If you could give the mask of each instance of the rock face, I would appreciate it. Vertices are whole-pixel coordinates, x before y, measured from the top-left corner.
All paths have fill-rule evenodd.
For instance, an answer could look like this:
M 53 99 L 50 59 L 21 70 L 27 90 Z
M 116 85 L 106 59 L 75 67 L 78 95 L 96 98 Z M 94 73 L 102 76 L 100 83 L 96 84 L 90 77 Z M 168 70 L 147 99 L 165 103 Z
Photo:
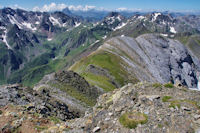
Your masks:
M 35 91 L 29 88 L 25 88 L 18 85 L 13 85 L 11 86 L 7 86 L 1 87 L 0 92 L 0 107 L 3 107 L 9 104 L 12 104 L 16 106 L 18 105 L 21 106 L 26 106 L 26 110 L 24 110 L 28 112 L 37 113 L 43 115 L 44 117 L 53 116 L 54 116 L 62 120 L 70 119 L 78 117 L 80 117 L 82 113 L 77 110 L 71 108 L 67 105 L 63 101 L 56 98 L 51 95 L 50 91 L 44 88 L 39 89 L 41 90 Z
M 135 39 L 128 37 L 117 37 L 113 38 L 105 43 L 105 44 L 101 46 L 99 50 L 104 50 L 119 56 L 130 66 L 131 66 L 130 70 L 126 70 L 135 74 L 139 80 L 146 80 L 152 82 L 156 82 L 165 83 L 170 82 L 174 83 L 180 81 L 184 85 L 191 87 L 197 87 L 197 79 L 196 74 L 200 69 L 200 63 L 197 57 L 195 57 L 193 53 L 188 50 L 184 45 L 177 41 L 163 37 L 159 35 L 153 34 L 147 34 L 139 36 Z
M 106 93 L 99 97 L 96 104 L 92 109 L 85 112 L 85 116 L 80 118 L 74 118 L 80 116 L 79 112 L 75 112 L 75 110 L 71 110 L 68 105 L 59 100 L 48 91 L 51 91 L 44 88 L 36 91 L 16 85 L 8 86 L 0 91 L 0 103 L 9 103 L 12 105 L 0 106 L 0 132 L 11 132 L 18 131 L 25 133 L 28 131 L 35 132 L 68 132 L 72 133 L 83 132 L 99 132 L 106 133 L 111 132 L 130 133 L 135 132 L 139 133 L 148 132 L 181 132 L 179 133 L 198 132 L 200 129 L 200 114 L 199 116 L 200 108 L 200 92 L 198 91 L 189 90 L 183 86 L 176 87 L 169 83 L 164 85 L 157 83 L 140 82 L 134 85 L 130 83 L 122 88 L 117 89 L 112 92 Z M 64 120 L 62 122 L 58 119 Z M 76 119 L 70 120 L 72 118 Z
M 53 98 L 57 99 L 58 101 L 62 101 L 62 103 L 68 107 L 72 112 L 78 112 L 79 116 L 83 116 L 86 110 L 90 108 L 90 106 L 94 106 L 99 95 L 103 93 L 102 91 L 95 87 L 91 85 L 82 77 L 76 73 L 72 71 L 59 71 L 59 72 L 48 75 L 45 76 L 33 89 L 40 92 L 44 89 L 48 91 L 48 95 L 49 95 Z
M 95 98 L 97 98 L 100 92 L 98 92 L 97 88 L 90 86 L 90 84 L 82 77 L 76 73 L 72 71 L 61 71 L 55 74 L 55 80 L 61 83 L 64 83 L 70 86 L 71 86 L 81 93 L 89 96 Z
M 13 132 L 17 131 L 26 133 L 28 129 L 32 132 L 39 132 L 42 130 L 48 129 L 55 126 L 58 122 L 62 124 L 62 127 L 59 123 L 54 129 L 56 129 L 56 132 L 60 132 L 61 126 L 63 131 L 66 127 L 63 123 L 60 122 L 76 118 L 83 117 L 85 112 L 90 109 L 90 107 L 95 104 L 98 97 L 102 92 L 102 91 L 95 87 L 90 85 L 85 79 L 76 73 L 72 71 L 60 71 L 50 75 L 46 75 L 40 83 L 33 88 L 24 87 L 18 84 L 4 86 L 0 86 L 0 132 Z M 24 126 L 28 127 L 23 130 Z M 100 129 L 96 129 L 97 132 Z M 8 122 L 11 121 L 11 123 Z
M 113 92 L 107 93 L 100 96 L 97 103 L 93 109 L 93 111 L 85 114 L 85 117 L 66 122 L 67 126 L 71 127 L 71 132 L 120 132 L 127 133 L 136 132 L 140 133 L 145 132 L 179 132 L 183 133 L 190 132 L 194 132 L 199 130 L 199 96 L 200 92 L 192 91 L 182 87 L 177 88 L 172 86 L 169 89 L 169 84 L 163 85 L 159 84 L 141 83 L 135 84 L 137 85 L 129 84 L 125 86 L 120 89 L 117 89 Z M 147 120 L 145 123 L 139 124 L 135 127 L 131 129 L 123 126 L 119 121 L 123 114 L 131 113 L 132 112 L 139 112 L 140 115 L 144 114 Z M 139 122 L 140 117 L 130 115 L 129 119 L 137 120 L 137 118 Z
M 62 120 L 72 119 L 78 117 L 83 116 L 86 110 L 91 106 L 95 104 L 97 98 L 102 92 L 95 87 L 91 86 L 87 81 L 76 73 L 71 71 L 61 71 L 55 74 L 48 75 L 36 86 L 32 90 L 32 88 L 23 87 L 17 84 L 16 85 L 4 86 L 0 87 L 0 106 L 2 107 L 11 104 L 22 106 L 30 106 L 27 108 L 29 112 L 30 111 L 38 113 L 46 117 L 50 116 L 54 116 Z

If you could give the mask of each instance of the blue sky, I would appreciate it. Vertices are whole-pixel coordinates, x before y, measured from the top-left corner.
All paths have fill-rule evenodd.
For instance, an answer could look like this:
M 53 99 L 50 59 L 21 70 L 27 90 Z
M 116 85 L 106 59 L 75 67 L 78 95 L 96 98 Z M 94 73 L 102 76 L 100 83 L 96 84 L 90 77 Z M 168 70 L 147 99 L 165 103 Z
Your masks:
M 7 6 L 12 7 L 19 7 L 31 10 L 32 9 L 35 7 L 39 7 L 37 9 L 43 8 L 45 4 L 46 6 L 47 10 L 49 5 L 50 6 L 54 9 L 59 8 L 60 5 L 58 4 L 62 4 L 63 8 L 65 4 L 65 6 L 74 5 L 75 7 L 79 5 L 86 6 L 84 5 L 94 6 L 98 8 L 112 9 L 122 8 L 133 9 L 152 10 L 174 10 L 178 11 L 195 10 L 200 10 L 200 0 L 0 0 L 0 6 L 3 7 Z M 52 3 L 56 3 L 52 5 L 51 5 Z M 53 7 L 54 5 L 55 7 L 55 8 Z

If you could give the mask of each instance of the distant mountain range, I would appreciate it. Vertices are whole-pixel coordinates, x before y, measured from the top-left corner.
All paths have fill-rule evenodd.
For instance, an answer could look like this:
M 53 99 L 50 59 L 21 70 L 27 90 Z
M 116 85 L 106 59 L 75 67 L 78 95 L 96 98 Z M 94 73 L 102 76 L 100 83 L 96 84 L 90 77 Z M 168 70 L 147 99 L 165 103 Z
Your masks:
M 113 11 L 105 10 L 92 9 L 86 10 L 75 10 L 71 9 L 71 11 L 68 7 L 66 8 L 61 11 L 68 15 L 77 16 L 78 16 L 85 19 L 89 21 L 99 21 L 103 19 L 105 17 L 111 12 Z M 123 16 L 127 18 L 132 17 L 132 16 L 137 14 L 142 15 L 150 13 L 155 13 L 159 11 L 139 11 L 123 10 L 117 10 L 113 12 L 117 12 L 119 13 Z M 180 12 L 166 11 L 162 11 L 164 12 L 160 12 L 166 15 L 169 14 L 170 14 L 175 17 L 189 15 L 200 15 L 200 12 L 196 11 L 190 12 Z
M 78 60 L 82 55 L 85 56 L 94 50 L 105 41 L 109 38 L 122 35 L 125 36 L 135 37 L 147 33 L 158 33 L 166 37 L 174 39 L 178 39 L 192 50 L 197 57 L 200 57 L 200 53 L 196 51 L 199 49 L 198 43 L 198 36 L 200 32 L 200 16 L 194 15 L 188 15 L 165 12 L 162 13 L 158 12 L 150 13 L 128 12 L 112 12 L 95 10 L 81 11 L 70 10 L 67 8 L 62 11 L 64 12 L 54 12 L 50 13 L 46 12 L 35 12 L 18 9 L 5 8 L 0 10 L 0 36 L 2 45 L 0 45 L 1 54 L 0 59 L 1 74 L 0 83 L 12 83 L 21 82 L 28 85 L 37 83 L 44 75 L 53 72 L 71 64 L 76 61 L 75 56 Z

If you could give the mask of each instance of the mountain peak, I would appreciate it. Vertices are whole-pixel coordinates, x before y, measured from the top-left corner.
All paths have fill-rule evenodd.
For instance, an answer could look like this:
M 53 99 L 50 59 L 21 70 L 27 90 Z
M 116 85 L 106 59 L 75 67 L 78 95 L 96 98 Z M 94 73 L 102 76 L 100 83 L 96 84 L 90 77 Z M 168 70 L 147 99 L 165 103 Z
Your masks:
M 116 17 L 120 15 L 120 13 L 118 12 L 111 12 L 106 16 L 109 17 Z

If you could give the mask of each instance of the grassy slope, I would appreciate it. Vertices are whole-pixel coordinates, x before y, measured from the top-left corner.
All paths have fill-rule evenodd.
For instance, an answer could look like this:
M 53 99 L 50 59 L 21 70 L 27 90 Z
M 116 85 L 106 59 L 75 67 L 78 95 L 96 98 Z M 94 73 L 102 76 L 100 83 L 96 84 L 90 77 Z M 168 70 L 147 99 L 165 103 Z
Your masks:
M 93 97 L 88 97 L 88 96 L 78 91 L 73 87 L 67 84 L 62 83 L 58 82 L 53 82 L 55 83 L 47 83 L 51 86 L 57 88 L 63 91 L 64 92 L 65 92 L 69 95 L 78 100 L 84 103 L 89 106 L 94 106 L 96 102 L 96 99 L 92 98 Z
M 137 82 L 137 80 L 132 78 L 133 79 L 128 79 L 128 75 L 127 69 L 126 71 L 122 65 L 128 66 L 124 63 L 120 57 L 117 56 L 108 52 L 103 51 L 99 51 L 94 54 L 92 54 L 89 56 L 83 59 L 82 59 L 71 67 L 70 69 L 78 73 L 86 79 L 90 84 L 95 85 L 96 85 L 102 88 L 106 91 L 111 91 L 115 89 L 115 86 L 111 83 L 109 78 L 105 76 L 101 75 L 97 75 L 93 73 L 86 71 L 88 65 L 92 64 L 96 66 L 100 67 L 109 71 L 110 75 L 112 75 L 115 79 L 116 82 L 120 84 L 120 86 L 122 86 L 127 83 L 130 82 Z
M 199 59 L 200 57 L 200 36 L 198 35 L 194 35 L 190 36 L 180 36 L 175 39 L 177 39 L 182 43 L 188 47 Z
M 104 35 L 99 34 L 94 31 L 90 36 L 90 34 L 86 36 L 86 40 L 83 45 L 81 45 L 76 48 L 71 49 L 70 53 L 65 57 L 64 55 L 67 48 L 77 43 L 81 36 L 81 34 L 86 34 L 89 28 L 85 28 L 81 26 L 76 28 L 71 31 L 67 31 L 63 33 L 56 35 L 56 37 L 51 41 L 45 41 L 44 39 L 43 46 L 47 51 L 45 51 L 47 52 L 36 58 L 31 62 L 25 65 L 24 69 L 23 69 L 16 72 L 10 76 L 9 81 L 11 83 L 20 82 L 26 86 L 33 86 L 37 83 L 42 79 L 44 75 L 57 71 L 66 67 L 74 58 L 75 57 L 80 54 L 89 47 L 93 43 L 94 43 L 96 39 L 101 39 L 101 35 L 102 37 Z M 62 45 L 63 41 L 67 38 L 71 40 L 66 44 Z M 56 59 L 51 59 L 53 58 L 48 55 L 51 54 L 53 53 L 56 57 Z M 57 49 L 52 53 L 52 48 Z
M 6 49 L 5 44 L 0 43 L 0 63 L 1 61 L 0 68 L 0 84 L 2 84 L 6 83 L 5 76 L 4 72 L 7 71 L 4 69 L 6 69 L 2 63 L 3 63 L 3 60 L 1 60 L 5 57 L 3 56 L 7 56 L 7 51 L 8 53 L 7 47 Z

